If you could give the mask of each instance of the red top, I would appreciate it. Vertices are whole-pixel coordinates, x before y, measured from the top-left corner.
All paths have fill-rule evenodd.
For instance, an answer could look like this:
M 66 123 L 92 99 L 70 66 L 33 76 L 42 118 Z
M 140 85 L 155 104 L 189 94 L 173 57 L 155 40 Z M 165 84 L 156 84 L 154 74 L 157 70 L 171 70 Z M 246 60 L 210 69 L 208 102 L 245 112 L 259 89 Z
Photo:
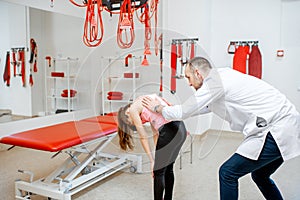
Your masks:
M 161 114 L 155 113 L 151 111 L 144 107 L 143 108 L 142 113 L 140 115 L 142 122 L 143 123 L 150 122 L 153 127 L 157 130 L 165 124 L 169 122 L 169 121 L 164 118 Z M 155 98 L 160 101 L 161 104 L 165 106 L 169 104 L 163 99 L 155 94 L 151 94 L 153 95 L 146 95 L 154 99 Z

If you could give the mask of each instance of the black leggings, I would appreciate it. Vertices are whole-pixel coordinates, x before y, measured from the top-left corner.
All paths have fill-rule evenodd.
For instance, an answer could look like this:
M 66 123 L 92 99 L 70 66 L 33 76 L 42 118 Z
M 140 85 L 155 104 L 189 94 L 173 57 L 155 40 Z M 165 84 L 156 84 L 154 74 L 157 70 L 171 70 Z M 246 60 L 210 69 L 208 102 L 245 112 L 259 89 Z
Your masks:
M 154 200 L 171 200 L 173 192 L 174 180 L 173 165 L 186 138 L 187 132 L 184 123 L 181 121 L 173 121 L 166 124 L 159 129 L 159 136 L 156 147 L 154 169 Z M 164 198 L 162 197 L 164 193 Z

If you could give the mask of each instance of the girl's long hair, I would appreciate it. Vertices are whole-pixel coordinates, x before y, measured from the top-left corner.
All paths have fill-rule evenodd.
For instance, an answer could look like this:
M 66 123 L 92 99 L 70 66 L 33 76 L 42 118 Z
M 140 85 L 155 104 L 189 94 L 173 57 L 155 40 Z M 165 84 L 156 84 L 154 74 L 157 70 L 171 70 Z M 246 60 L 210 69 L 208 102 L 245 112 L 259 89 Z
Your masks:
M 119 142 L 121 149 L 125 150 L 125 151 L 129 149 L 132 150 L 133 150 L 134 147 L 133 142 L 132 134 L 135 129 L 135 126 L 130 124 L 130 123 L 128 120 L 128 116 L 125 115 L 126 110 L 130 107 L 131 104 L 129 104 L 125 106 L 120 108 L 118 112 L 118 128 Z

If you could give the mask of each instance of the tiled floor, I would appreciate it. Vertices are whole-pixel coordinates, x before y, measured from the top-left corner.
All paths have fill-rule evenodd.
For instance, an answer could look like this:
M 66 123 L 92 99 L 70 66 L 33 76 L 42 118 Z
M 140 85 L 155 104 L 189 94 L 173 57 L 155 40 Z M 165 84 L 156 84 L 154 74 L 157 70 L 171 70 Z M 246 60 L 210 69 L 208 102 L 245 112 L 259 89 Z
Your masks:
M 218 200 L 218 168 L 236 149 L 242 139 L 241 135 L 234 133 L 228 133 L 212 132 L 203 137 L 195 136 L 193 143 L 194 150 L 193 153 L 193 164 L 190 163 L 190 157 L 189 153 L 184 153 L 183 158 L 182 169 L 179 169 L 179 158 L 176 162 L 175 173 L 176 178 L 175 181 L 174 200 Z M 9 151 L 4 150 L 9 146 L 0 145 L 1 150 L 0 155 L 1 166 L 0 183 L 0 199 L 7 200 L 14 200 L 14 180 L 18 178 L 28 178 L 25 176 L 17 173 L 18 168 L 35 172 L 36 178 L 46 175 L 67 157 L 63 154 L 58 155 L 55 159 L 51 159 L 52 153 L 45 152 L 16 147 Z M 145 158 L 143 168 L 145 173 L 139 174 L 133 174 L 125 170 L 110 177 L 102 181 L 75 195 L 72 199 L 83 200 L 98 200 L 102 199 L 109 200 L 152 200 L 152 178 L 149 169 L 148 161 Z M 300 195 L 299 187 L 300 183 L 300 175 L 299 173 L 300 159 L 299 157 L 285 163 L 274 175 L 274 179 L 280 188 L 286 200 L 295 200 L 299 199 Z M 240 179 L 240 200 L 260 200 L 264 199 L 255 185 L 252 181 L 249 175 Z M 187 140 L 183 148 L 184 152 L 189 150 L 189 140 Z M 112 145 L 109 148 L 117 149 L 117 141 L 113 141 Z M 44 199 L 46 198 L 37 197 L 33 199 Z M 141 147 L 137 146 L 138 152 Z

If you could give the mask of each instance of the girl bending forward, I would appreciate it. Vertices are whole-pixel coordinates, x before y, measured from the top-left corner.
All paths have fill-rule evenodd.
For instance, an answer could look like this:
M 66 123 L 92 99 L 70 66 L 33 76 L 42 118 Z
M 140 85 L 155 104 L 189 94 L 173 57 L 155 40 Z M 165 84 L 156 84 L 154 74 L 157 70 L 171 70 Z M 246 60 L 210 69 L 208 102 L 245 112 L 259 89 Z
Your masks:
M 181 121 L 168 121 L 161 116 L 163 115 L 152 112 L 143 106 L 142 103 L 143 96 L 139 96 L 133 103 L 120 108 L 118 114 L 118 131 L 120 147 L 124 150 L 133 149 L 133 142 L 132 137 L 133 131 L 137 131 L 142 145 L 151 163 L 151 168 L 154 179 L 154 200 L 172 200 L 174 181 L 173 165 L 186 138 L 187 132 L 184 123 Z M 155 153 L 155 158 L 153 158 L 148 140 L 147 134 L 143 125 L 146 121 L 150 123 L 153 133 L 154 145 L 156 146 Z M 146 95 L 158 100 L 161 104 L 165 105 L 169 104 L 165 100 L 155 95 Z

